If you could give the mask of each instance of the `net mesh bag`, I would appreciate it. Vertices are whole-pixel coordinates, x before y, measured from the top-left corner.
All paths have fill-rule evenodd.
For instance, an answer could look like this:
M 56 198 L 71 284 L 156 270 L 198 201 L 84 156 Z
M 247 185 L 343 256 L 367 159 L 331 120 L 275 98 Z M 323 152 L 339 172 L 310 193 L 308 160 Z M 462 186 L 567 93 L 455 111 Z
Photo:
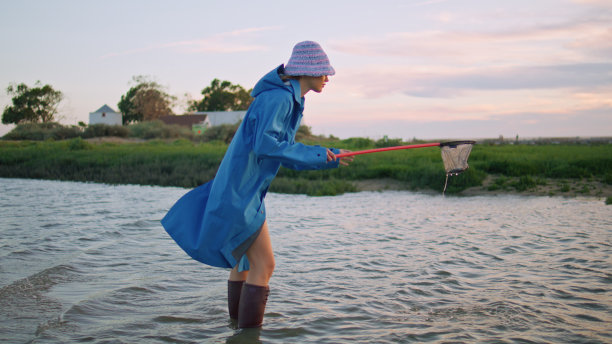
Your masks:
M 443 196 L 447 188 L 449 176 L 455 176 L 465 171 L 468 167 L 468 159 L 475 141 L 456 141 L 452 142 L 448 142 L 440 144 L 442 158 L 446 172 L 446 178 L 443 190 Z
M 453 142 L 448 142 L 440 144 L 442 158 L 447 175 L 457 175 L 468 169 L 468 158 L 471 152 L 474 141 L 455 141 Z

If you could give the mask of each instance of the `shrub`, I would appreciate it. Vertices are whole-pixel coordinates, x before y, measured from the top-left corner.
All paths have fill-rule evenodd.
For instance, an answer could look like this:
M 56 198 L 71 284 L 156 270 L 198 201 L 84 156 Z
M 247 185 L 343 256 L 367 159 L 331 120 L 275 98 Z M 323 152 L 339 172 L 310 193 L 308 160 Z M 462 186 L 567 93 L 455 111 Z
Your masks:
M 585 169 L 581 167 L 564 163 L 548 171 L 547 176 L 553 178 L 578 178 L 587 177 L 591 176 L 591 173 Z
M 84 131 L 82 137 L 86 138 L 103 137 L 124 137 L 122 138 L 128 137 L 129 133 L 129 129 L 123 126 L 119 125 L 94 124 L 93 124 L 88 126 Z
M 347 181 L 335 179 L 315 180 L 300 178 L 296 178 L 276 177 L 273 181 L 270 187 L 270 192 L 296 194 L 305 194 L 311 196 L 330 196 L 342 194 L 348 192 L 355 192 L 356 190 L 353 184 Z
M 560 187 L 559 191 L 562 192 L 568 192 L 570 191 L 570 187 L 568 183 L 563 182 L 560 186 Z
M 54 139 L 55 140 L 61 140 L 74 138 L 79 137 L 82 133 L 81 128 L 80 128 L 76 126 L 59 126 L 50 130 L 50 138 Z
M 487 187 L 488 192 L 489 191 L 496 191 L 501 189 L 501 186 L 497 184 L 492 184 Z
M 91 148 L 91 144 L 90 144 L 86 141 L 85 141 L 80 137 L 78 137 L 73 139 L 68 142 L 68 146 L 69 150 L 78 150 L 89 149 Z
M 511 165 L 508 161 L 504 160 L 503 161 L 497 160 L 488 160 L 484 166 L 483 166 L 485 171 L 492 174 L 497 174 L 510 175 L 509 171 L 510 169 L 510 165 Z M 472 158 L 474 157 L 473 155 Z
M 357 149 L 362 149 L 374 146 L 374 141 L 368 138 L 362 138 L 359 137 L 355 138 L 351 138 L 340 141 L 342 145 L 345 146 Z
M 500 176 L 494 181 L 494 185 L 495 184 L 501 187 L 501 186 L 505 186 L 503 185 L 508 182 L 509 178 L 508 178 L 504 176 Z
M 53 122 L 48 122 L 46 123 L 26 123 L 17 125 L 12 131 L 3 136 L 3 139 L 8 140 L 38 140 L 40 141 L 50 139 L 54 139 L 54 131 L 63 128 L 61 124 Z M 61 135 L 59 131 L 57 133 Z
M 176 139 L 180 138 L 193 139 L 193 132 L 188 128 L 177 125 L 167 125 L 160 121 L 147 121 L 130 125 L 129 128 L 130 132 L 129 136 L 131 137 L 145 139 Z
M 231 142 L 240 124 L 240 123 L 234 124 L 225 124 L 211 127 L 206 130 L 200 139 L 205 142 L 214 141 L 219 141 L 223 142 L 227 144 Z
M 385 137 L 376 141 L 375 146 L 375 147 L 379 148 L 388 147 L 398 146 L 403 144 L 402 139 L 397 138 L 395 139 L 390 139 L 385 136 Z
M 591 190 L 589 186 L 585 184 L 585 186 L 584 184 L 581 190 L 579 190 L 580 193 L 585 194 L 589 194 Z
M 509 180 L 510 179 L 504 176 L 499 176 L 501 177 L 497 177 L 492 184 L 487 187 L 487 190 L 492 191 L 494 191 L 507 188 L 506 184 Z
M 511 184 L 519 192 L 534 188 L 535 188 L 537 184 L 535 180 L 530 176 L 521 176 L 518 181 L 517 181 Z

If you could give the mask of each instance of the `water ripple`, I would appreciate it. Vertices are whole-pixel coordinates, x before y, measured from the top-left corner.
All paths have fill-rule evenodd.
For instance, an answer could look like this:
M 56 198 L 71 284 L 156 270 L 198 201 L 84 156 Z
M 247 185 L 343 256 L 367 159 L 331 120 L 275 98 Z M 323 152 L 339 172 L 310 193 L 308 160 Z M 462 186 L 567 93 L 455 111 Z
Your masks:
M 185 189 L 0 179 L 0 207 L 5 210 L 0 220 L 0 341 L 20 343 L 92 342 L 157 343 L 373 343 L 612 343 L 612 296 L 610 265 L 612 226 L 608 207 L 598 200 L 507 196 L 457 199 L 403 192 L 366 192 L 333 197 L 270 194 L 266 200 L 277 265 L 272 281 L 264 328 L 257 330 L 241 330 L 226 316 L 226 271 L 205 266 L 190 260 L 163 231 L 158 221 Z M 40 190 L 54 190 L 41 196 Z

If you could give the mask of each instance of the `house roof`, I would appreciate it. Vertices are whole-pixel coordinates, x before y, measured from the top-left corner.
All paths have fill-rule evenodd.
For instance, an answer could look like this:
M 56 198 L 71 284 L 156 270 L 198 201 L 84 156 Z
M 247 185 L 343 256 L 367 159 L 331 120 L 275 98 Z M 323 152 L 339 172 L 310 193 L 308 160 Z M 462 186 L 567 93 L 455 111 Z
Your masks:
M 117 113 L 117 112 L 107 105 L 105 104 L 101 108 L 91 113 Z
M 171 125 L 178 125 L 185 126 L 191 128 L 192 125 L 202 123 L 206 120 L 207 115 L 167 115 L 159 117 L 159 119 L 166 124 Z

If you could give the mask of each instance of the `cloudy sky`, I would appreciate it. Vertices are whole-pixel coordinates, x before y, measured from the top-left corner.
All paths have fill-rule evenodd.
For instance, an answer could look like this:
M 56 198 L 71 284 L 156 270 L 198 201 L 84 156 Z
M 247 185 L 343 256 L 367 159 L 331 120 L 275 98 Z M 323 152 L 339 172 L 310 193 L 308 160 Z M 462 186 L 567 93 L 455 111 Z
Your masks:
M 34 84 L 38 80 L 63 92 L 66 97 L 60 107 L 61 123 L 87 122 L 89 113 L 106 104 L 116 109 L 119 99 L 131 86 L 132 76 L 148 75 L 180 99 L 175 111 L 182 113 L 187 99 L 199 99 L 201 90 L 216 78 L 251 88 L 262 75 L 288 60 L 293 44 L 303 40 L 316 40 L 323 46 L 337 72 L 322 94 L 308 93 L 304 121 L 316 134 L 333 135 L 343 138 L 358 136 L 376 138 L 384 136 L 407 139 L 482 138 L 499 137 L 612 136 L 612 0 L 533 0 L 493 1 L 489 0 L 319 1 L 137 1 L 133 0 L 79 1 L 24 1 L 0 2 L 0 107 L 10 106 L 11 100 L 4 90 L 12 83 Z M 0 136 L 12 127 L 0 125 Z

